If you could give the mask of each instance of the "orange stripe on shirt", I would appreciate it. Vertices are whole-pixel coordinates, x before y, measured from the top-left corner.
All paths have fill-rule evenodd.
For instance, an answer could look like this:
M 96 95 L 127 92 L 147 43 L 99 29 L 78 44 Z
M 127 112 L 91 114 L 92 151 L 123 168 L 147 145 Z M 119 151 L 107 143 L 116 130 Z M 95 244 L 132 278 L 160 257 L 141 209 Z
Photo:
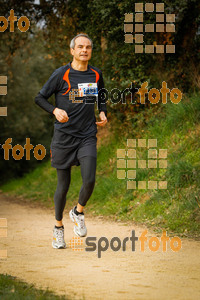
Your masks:
M 63 77 L 63 81 L 64 79 L 68 84 L 68 90 L 63 94 L 61 95 L 65 95 L 70 91 L 71 85 L 69 79 L 69 75 L 70 67 L 65 73 Z
M 98 82 L 99 78 L 99 73 L 93 69 L 91 68 L 92 71 L 95 72 L 96 76 L 96 84 Z

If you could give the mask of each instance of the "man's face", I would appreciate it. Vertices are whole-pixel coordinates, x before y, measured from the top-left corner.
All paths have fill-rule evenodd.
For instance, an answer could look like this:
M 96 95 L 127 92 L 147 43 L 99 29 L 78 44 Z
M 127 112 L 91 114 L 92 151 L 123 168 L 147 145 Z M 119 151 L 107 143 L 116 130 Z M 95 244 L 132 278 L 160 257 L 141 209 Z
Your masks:
M 82 61 L 89 61 L 91 58 L 92 52 L 92 48 L 91 43 L 89 39 L 85 37 L 77 37 L 75 41 L 75 46 L 73 50 L 71 47 L 71 53 L 73 56 L 75 60 Z

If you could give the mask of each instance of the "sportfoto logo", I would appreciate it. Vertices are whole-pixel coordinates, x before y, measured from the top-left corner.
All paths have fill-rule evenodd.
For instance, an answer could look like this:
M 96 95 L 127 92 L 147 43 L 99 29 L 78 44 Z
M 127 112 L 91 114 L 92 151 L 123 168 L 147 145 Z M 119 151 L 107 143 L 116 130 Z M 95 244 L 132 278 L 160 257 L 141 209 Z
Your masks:
M 171 44 L 165 45 L 163 44 L 159 45 L 155 42 L 151 45 L 144 44 L 144 36 L 143 31 L 145 34 L 152 33 L 165 33 L 170 40 L 171 34 L 175 32 L 175 24 L 174 26 L 175 18 L 175 14 L 164 14 L 164 3 L 145 3 L 145 7 L 143 3 L 135 3 L 135 23 L 133 29 L 133 13 L 126 13 L 125 16 L 124 26 L 125 38 L 125 43 L 133 43 L 135 40 L 135 53 L 155 53 L 171 53 L 175 53 L 175 45 Z M 152 13 L 156 11 L 156 18 L 155 23 L 143 25 L 144 17 L 146 17 L 146 13 Z M 135 35 L 132 33 L 135 32 Z
M 4 16 L 0 16 L 0 32 L 5 32 L 5 31 L 8 27 L 8 20 L 10 23 L 10 32 L 14 32 L 14 24 L 16 20 L 17 22 L 17 18 L 14 14 L 14 10 L 12 8 L 10 11 L 10 15 L 7 20 Z M 29 19 L 25 16 L 21 16 L 18 21 L 17 24 L 18 29 L 22 32 L 26 32 L 29 28 L 30 27 L 30 23 Z
M 68 245 L 71 249 L 72 248 L 73 251 L 83 251 L 83 240 L 79 237 L 75 236 L 77 237 L 73 237 L 68 243 Z
M 84 240 L 87 247 L 85 247 L 85 251 L 89 252 L 93 252 L 97 251 L 98 258 L 102 258 L 101 257 L 102 252 L 106 252 L 109 248 L 115 252 L 121 251 L 125 252 L 127 243 L 131 240 L 131 248 L 132 252 L 136 251 L 136 243 L 139 239 L 140 245 L 140 251 L 143 252 L 148 248 L 151 252 L 157 252 L 162 244 L 162 251 L 165 252 L 167 251 L 167 242 L 169 242 L 170 249 L 175 252 L 177 252 L 181 249 L 182 245 L 181 239 L 176 236 L 170 239 L 167 235 L 167 231 L 163 231 L 160 239 L 157 237 L 152 237 L 148 239 L 146 235 L 147 235 L 148 231 L 147 230 L 143 231 L 139 238 L 135 234 L 135 230 L 132 230 L 132 234 L 131 237 L 126 237 L 122 240 L 118 237 L 114 237 L 110 239 L 110 243 L 107 237 L 100 237 L 97 241 L 97 237 L 88 237 Z M 80 238 L 76 238 L 76 242 L 71 244 L 70 240 L 69 246 L 75 251 L 84 251 L 83 245 L 84 246 L 82 241 Z M 76 245 L 79 247 L 76 249 Z M 82 248 L 79 248 L 81 244 Z
M 137 180 L 137 172 L 142 169 L 144 170 L 157 169 L 167 169 L 167 149 L 157 149 L 157 139 L 137 139 L 139 140 L 133 139 L 127 139 L 127 149 L 117 149 L 117 179 L 127 179 L 127 189 L 167 189 L 167 180 L 155 180 L 143 181 Z
M 9 160 L 10 158 L 10 151 L 8 150 L 12 150 L 12 157 L 16 160 L 20 160 L 24 157 L 24 153 L 26 150 L 26 160 L 30 160 L 30 151 L 33 150 L 34 157 L 38 160 L 42 160 L 45 157 L 46 153 L 46 149 L 43 145 L 39 144 L 34 147 L 31 143 L 30 145 L 30 138 L 26 138 L 26 143 L 23 148 L 22 146 L 18 144 L 13 147 L 12 148 L 11 142 L 12 144 L 12 138 L 8 138 L 2 146 L 2 147 L 4 151 L 4 158 L 5 160 Z
M 127 88 L 122 91 L 116 88 L 112 89 L 110 92 L 104 88 L 97 92 L 97 88 L 91 87 L 90 86 L 86 87 L 82 90 L 78 89 L 72 89 L 69 93 L 69 99 L 74 103 L 83 103 L 83 100 L 79 97 L 87 96 L 85 100 L 85 104 L 94 104 L 98 100 L 97 95 L 101 100 L 103 102 L 107 102 L 109 98 L 113 104 L 119 104 L 122 100 L 122 104 L 126 104 L 126 98 L 127 94 L 131 94 L 131 104 L 137 104 L 137 101 L 134 102 L 136 95 L 139 100 L 141 104 L 145 104 L 147 97 L 151 104 L 157 104 L 161 100 L 163 104 L 167 104 L 169 97 L 172 104 L 177 104 L 181 101 L 182 97 L 182 93 L 178 88 L 174 88 L 171 90 L 167 87 L 167 83 L 163 80 L 161 89 L 153 88 L 148 91 L 148 82 L 142 83 L 140 88 L 136 89 L 134 85 L 135 84 L 131 83 L 131 88 Z
M 87 97 L 85 103 L 88 104 L 94 104 L 96 100 L 97 95 L 98 97 L 98 92 L 97 83 L 80 83 L 82 84 L 78 84 L 78 89 L 74 89 L 70 90 L 69 95 L 69 100 L 71 100 L 73 104 L 74 103 L 83 103 L 83 100 L 81 99 L 76 99 L 82 97 Z M 89 96 L 89 100 L 88 98 L 87 96 Z

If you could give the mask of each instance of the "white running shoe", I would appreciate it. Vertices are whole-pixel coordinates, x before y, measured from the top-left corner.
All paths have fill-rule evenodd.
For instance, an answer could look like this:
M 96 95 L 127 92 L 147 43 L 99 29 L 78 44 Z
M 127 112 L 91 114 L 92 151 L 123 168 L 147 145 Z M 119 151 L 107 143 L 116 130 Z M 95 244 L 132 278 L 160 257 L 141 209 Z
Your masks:
M 69 215 L 73 223 L 74 221 L 75 225 L 74 228 L 74 232 L 77 236 L 81 237 L 85 237 L 87 234 L 87 229 L 85 225 L 84 218 L 84 214 L 82 214 L 76 215 L 74 209 L 75 211 L 75 206 L 74 208 L 70 210 Z
M 53 239 L 52 244 L 53 248 L 60 249 L 66 248 L 66 244 L 64 240 L 64 228 L 58 228 L 54 227 L 53 232 Z

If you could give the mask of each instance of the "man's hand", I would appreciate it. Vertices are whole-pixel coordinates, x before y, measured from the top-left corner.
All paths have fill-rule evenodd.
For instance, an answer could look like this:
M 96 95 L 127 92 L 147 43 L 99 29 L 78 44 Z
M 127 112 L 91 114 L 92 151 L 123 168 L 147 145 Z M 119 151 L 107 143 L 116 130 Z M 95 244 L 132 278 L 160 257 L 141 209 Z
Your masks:
M 107 124 L 107 119 L 104 112 L 102 111 L 101 110 L 99 117 L 100 115 L 100 119 L 101 121 L 100 122 L 96 122 L 97 125 L 100 126 L 105 126 L 106 122 Z
M 58 108 L 55 108 L 53 112 L 53 113 L 58 121 L 62 123 L 66 122 L 70 119 L 69 118 L 67 114 L 66 111 Z

